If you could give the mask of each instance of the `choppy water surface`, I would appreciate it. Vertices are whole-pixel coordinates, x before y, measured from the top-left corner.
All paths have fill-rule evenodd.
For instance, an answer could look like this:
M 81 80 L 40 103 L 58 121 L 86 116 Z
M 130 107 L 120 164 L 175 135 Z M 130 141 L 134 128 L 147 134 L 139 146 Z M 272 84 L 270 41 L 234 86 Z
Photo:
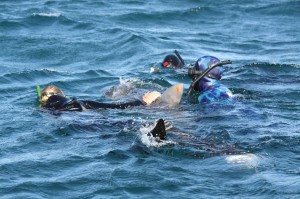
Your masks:
M 300 47 L 300 0 L 260 1 L 233 1 L 229 0 L 217 1 L 198 0 L 176 1 L 141 1 L 137 0 L 115 1 L 91 1 L 87 0 L 17 1 L 1 0 L 0 5 L 0 110 L 2 114 L 0 121 L 0 192 L 1 198 L 211 198 L 300 198 L 300 132 L 299 128 L 300 94 Z M 226 66 L 223 81 L 234 93 L 238 100 L 224 104 L 195 105 L 196 96 L 184 97 L 180 106 L 171 108 L 165 107 L 136 107 L 125 110 L 102 110 L 74 113 L 51 114 L 40 110 L 36 98 L 35 86 L 53 84 L 61 88 L 68 95 L 83 99 L 91 99 L 106 102 L 126 101 L 148 90 L 162 91 L 173 84 L 183 82 L 187 91 L 190 80 L 184 72 L 161 69 L 157 72 L 150 72 L 151 67 L 160 66 L 160 62 L 166 54 L 172 53 L 175 49 L 179 50 L 187 63 L 194 63 L 197 58 L 204 55 L 214 55 L 222 60 L 231 59 L 234 64 Z M 169 121 L 168 142 L 158 144 L 144 136 L 145 127 L 159 118 Z

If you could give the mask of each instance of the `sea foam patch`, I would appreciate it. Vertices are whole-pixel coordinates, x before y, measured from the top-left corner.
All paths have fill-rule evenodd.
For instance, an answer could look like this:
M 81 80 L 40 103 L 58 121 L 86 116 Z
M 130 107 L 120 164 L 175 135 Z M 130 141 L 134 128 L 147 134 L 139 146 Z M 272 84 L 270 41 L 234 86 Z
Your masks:
M 61 15 L 61 13 L 34 13 L 31 15 L 35 16 L 50 17 L 60 17 Z
M 256 168 L 258 165 L 261 159 L 261 158 L 254 154 L 248 153 L 244 154 L 236 155 L 230 155 L 225 158 L 227 159 L 225 159 L 228 164 L 233 164 L 244 165 L 252 168 Z
M 125 96 L 126 96 L 135 88 L 134 84 L 130 81 L 126 80 L 124 80 L 120 78 L 120 84 L 116 86 L 111 87 L 109 90 L 105 91 L 105 96 L 116 100 L 116 99 L 120 99 Z

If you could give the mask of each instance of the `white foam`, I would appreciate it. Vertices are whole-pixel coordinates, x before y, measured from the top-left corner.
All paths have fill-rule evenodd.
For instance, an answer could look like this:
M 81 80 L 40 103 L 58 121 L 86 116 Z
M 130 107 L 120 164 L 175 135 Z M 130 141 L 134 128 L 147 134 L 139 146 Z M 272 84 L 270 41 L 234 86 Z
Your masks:
M 150 73 L 155 73 L 160 72 L 160 69 L 159 68 L 154 66 L 155 67 L 151 67 L 150 69 Z
M 51 17 L 60 17 L 61 15 L 61 13 L 34 13 L 31 15 L 36 16 Z
M 241 94 L 232 94 L 232 96 L 229 96 L 236 100 L 244 100 L 245 98 L 245 96 Z
M 68 72 L 66 71 L 60 70 L 48 68 L 43 68 L 45 69 L 41 69 L 41 71 L 54 72 Z
M 228 164 L 233 164 L 244 165 L 252 168 L 256 168 L 261 160 L 262 159 L 254 154 L 248 153 L 245 154 L 235 155 L 230 155 L 225 158 L 227 159 L 225 159 Z
M 107 96 L 113 99 L 119 99 L 123 97 L 123 96 L 127 96 L 129 92 L 133 90 L 135 88 L 132 82 L 128 81 L 129 80 L 124 80 L 120 78 L 120 84 L 117 86 L 113 86 L 109 91 L 105 92 L 106 96 Z

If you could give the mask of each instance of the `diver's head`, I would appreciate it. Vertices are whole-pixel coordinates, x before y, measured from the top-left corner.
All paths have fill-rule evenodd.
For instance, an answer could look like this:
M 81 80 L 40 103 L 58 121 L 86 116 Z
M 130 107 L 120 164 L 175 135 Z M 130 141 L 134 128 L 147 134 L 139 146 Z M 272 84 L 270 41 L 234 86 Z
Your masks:
M 53 109 L 57 110 L 64 106 L 67 102 L 68 104 L 69 99 L 66 97 L 62 95 L 58 94 L 56 95 L 51 95 L 44 105 L 43 106 L 43 107 L 51 109 Z
M 177 56 L 173 55 L 167 55 L 164 59 L 162 63 L 162 66 L 168 68 L 182 68 L 184 65 Z
M 217 58 L 212 56 L 203 56 L 198 59 L 195 64 L 195 69 L 199 71 L 203 71 L 205 70 L 212 65 L 221 61 Z M 224 71 L 223 68 L 218 66 L 210 71 L 206 76 L 206 77 L 211 79 L 220 80 Z
M 59 95 L 64 96 L 64 94 L 58 87 L 54 86 L 48 86 L 44 88 L 41 93 L 41 103 L 46 103 L 46 102 L 50 96 L 55 95 Z

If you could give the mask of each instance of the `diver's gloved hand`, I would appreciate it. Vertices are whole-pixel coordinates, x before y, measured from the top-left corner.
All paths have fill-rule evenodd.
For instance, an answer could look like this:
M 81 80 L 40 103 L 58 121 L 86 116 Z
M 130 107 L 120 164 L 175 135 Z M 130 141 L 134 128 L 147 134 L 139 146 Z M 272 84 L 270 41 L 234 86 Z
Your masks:
M 156 91 L 151 91 L 153 92 L 149 92 L 145 94 L 142 96 L 142 100 L 147 104 L 145 105 L 150 105 L 154 103 L 156 101 L 160 99 L 161 95 L 162 94 Z

